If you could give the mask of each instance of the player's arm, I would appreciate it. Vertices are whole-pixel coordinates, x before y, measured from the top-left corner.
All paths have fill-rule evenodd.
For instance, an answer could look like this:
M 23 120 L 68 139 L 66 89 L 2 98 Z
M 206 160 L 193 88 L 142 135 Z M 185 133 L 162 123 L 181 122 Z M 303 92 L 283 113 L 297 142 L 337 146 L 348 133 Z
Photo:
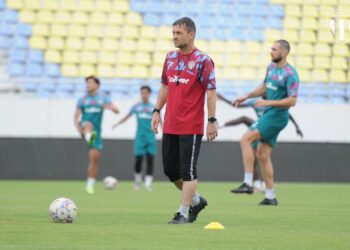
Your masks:
M 83 131 L 81 127 L 80 126 L 79 122 L 82 112 L 80 108 L 78 107 L 77 107 L 74 114 L 74 124 L 78 132 L 82 135 L 83 133 Z
M 295 126 L 297 135 L 298 135 L 302 138 L 303 138 L 303 134 L 301 130 L 293 116 L 289 113 L 289 118 L 294 125 Z
M 161 84 L 161 87 L 158 94 L 157 100 L 153 114 L 152 118 L 151 125 L 153 132 L 157 134 L 158 132 L 158 127 L 161 120 L 160 116 L 160 112 L 164 106 L 165 105 L 168 93 L 168 85 L 164 84 Z
M 238 98 L 231 103 L 237 107 L 239 107 L 241 104 L 242 103 L 248 99 L 252 98 L 261 97 L 259 96 L 264 96 L 266 92 L 266 87 L 265 83 L 260 84 L 257 88 L 246 95 L 239 98 Z
M 280 100 L 265 100 L 261 99 L 256 101 L 255 104 L 256 107 L 261 106 L 269 106 L 277 108 L 287 108 L 292 107 L 296 105 L 297 98 L 295 96 L 291 96 Z
M 109 110 L 110 110 L 116 114 L 120 113 L 119 112 L 119 110 L 113 103 L 109 103 L 104 105 L 104 109 Z
M 127 121 L 132 115 L 130 113 L 128 114 L 120 120 L 115 124 L 112 126 L 112 129 L 114 129 L 121 124 Z
M 212 89 L 207 91 L 207 104 L 208 114 L 208 118 L 212 117 L 216 117 L 216 89 Z M 207 129 L 207 140 L 209 141 L 213 141 L 218 134 L 217 129 L 217 123 L 208 122 Z

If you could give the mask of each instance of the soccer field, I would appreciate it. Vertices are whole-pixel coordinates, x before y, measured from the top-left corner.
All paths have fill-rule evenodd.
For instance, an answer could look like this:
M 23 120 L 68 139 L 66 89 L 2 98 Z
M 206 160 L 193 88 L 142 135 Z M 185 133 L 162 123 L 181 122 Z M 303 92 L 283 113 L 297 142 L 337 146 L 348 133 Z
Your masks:
M 117 191 L 106 191 L 99 182 L 95 195 L 87 195 L 84 191 L 84 181 L 0 181 L 0 249 L 165 249 L 284 249 L 350 249 L 350 185 L 342 184 L 276 184 L 280 205 L 276 207 L 261 207 L 256 204 L 263 199 L 263 195 L 257 194 L 251 196 L 233 195 L 228 191 L 239 183 L 200 183 L 199 190 L 208 200 L 209 204 L 194 224 L 182 225 L 171 225 L 167 224 L 178 207 L 180 195 L 168 182 L 155 183 L 153 192 L 134 192 L 131 182 L 120 182 Z M 74 224 L 55 224 L 50 221 L 48 213 L 49 204 L 57 197 L 68 197 L 74 200 L 78 207 L 79 213 Z M 204 230 L 204 225 L 217 220 L 225 226 L 225 230 Z

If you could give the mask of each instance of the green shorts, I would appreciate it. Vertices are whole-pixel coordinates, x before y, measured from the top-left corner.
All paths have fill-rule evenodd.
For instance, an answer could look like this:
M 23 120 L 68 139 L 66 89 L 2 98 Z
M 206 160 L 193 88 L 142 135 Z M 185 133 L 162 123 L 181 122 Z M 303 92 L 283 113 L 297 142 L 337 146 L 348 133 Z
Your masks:
M 279 133 L 287 126 L 288 122 L 288 112 L 284 113 L 277 114 L 272 112 L 267 112 L 256 121 L 249 129 L 252 131 L 256 129 L 258 130 L 261 136 L 261 142 L 270 144 L 273 147 L 276 143 Z
M 157 154 L 157 149 L 156 140 L 153 134 L 152 136 L 140 137 L 142 136 L 137 136 L 134 142 L 134 152 L 135 156 L 151 155 L 154 156 Z

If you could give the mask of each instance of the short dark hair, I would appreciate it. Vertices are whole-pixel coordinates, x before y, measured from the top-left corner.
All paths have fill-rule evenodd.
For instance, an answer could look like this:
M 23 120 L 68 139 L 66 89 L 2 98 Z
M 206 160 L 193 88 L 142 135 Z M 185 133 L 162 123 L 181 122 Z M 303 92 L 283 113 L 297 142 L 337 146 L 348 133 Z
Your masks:
M 85 80 L 86 82 L 91 79 L 94 80 L 97 85 L 100 85 L 100 80 L 96 77 L 92 75 L 85 78 Z
M 281 44 L 279 45 L 286 50 L 288 51 L 286 52 L 290 52 L 290 45 L 288 41 L 286 40 L 280 39 L 282 40 L 278 40 L 274 42 Z
M 185 25 L 186 27 L 187 32 L 196 32 L 196 26 L 194 22 L 191 18 L 187 17 L 183 17 L 181 18 L 176 20 L 172 25 L 173 26 L 180 25 L 178 26 Z
M 150 94 L 152 92 L 151 88 L 149 86 L 145 85 L 140 87 L 140 91 L 145 90 L 147 90 Z

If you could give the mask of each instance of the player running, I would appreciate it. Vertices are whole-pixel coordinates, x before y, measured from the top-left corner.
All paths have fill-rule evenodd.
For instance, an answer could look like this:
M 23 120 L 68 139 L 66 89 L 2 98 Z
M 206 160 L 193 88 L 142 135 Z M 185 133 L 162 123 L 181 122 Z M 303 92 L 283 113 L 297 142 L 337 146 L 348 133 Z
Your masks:
M 248 194 L 252 194 L 255 191 L 259 191 L 264 192 L 264 186 L 263 179 L 259 172 L 257 165 L 256 151 L 259 142 L 255 141 L 252 145 L 254 152 L 254 156 L 255 156 L 254 160 L 253 183 L 247 183 L 251 187 Z M 241 116 L 241 117 L 234 119 L 224 123 L 225 124 L 219 128 L 222 128 L 232 126 L 236 126 L 241 124 L 245 124 L 248 128 L 256 121 L 246 116 Z M 251 99 L 244 102 L 239 105 L 238 108 L 252 107 L 256 114 L 258 119 L 265 113 L 266 107 L 264 106 L 257 106 L 259 107 L 254 106 L 257 100 L 260 100 L 255 98 L 256 99 Z M 291 114 L 289 112 L 289 118 L 295 126 L 297 135 L 303 138 L 303 134 L 297 123 Z M 217 94 L 218 99 L 234 107 L 233 103 L 227 99 L 221 94 Z M 240 193 L 241 189 L 232 189 L 231 192 L 236 193 Z
M 134 177 L 134 188 L 136 191 L 140 190 L 142 181 L 142 166 L 143 158 L 146 157 L 147 161 L 147 166 L 145 178 L 145 187 L 147 191 L 152 191 L 153 173 L 154 158 L 157 152 L 157 148 L 155 135 L 152 130 L 151 127 L 152 112 L 155 106 L 150 102 L 151 88 L 148 86 L 141 86 L 140 91 L 142 101 L 138 103 L 133 106 L 128 114 L 117 123 L 113 127 L 113 129 L 125 122 L 133 115 L 135 114 L 137 118 L 137 124 L 136 137 L 134 143 L 135 164 L 134 169 L 135 172 Z
M 74 123 L 77 130 L 86 141 L 89 148 L 89 158 L 88 173 L 86 191 L 89 194 L 94 194 L 94 186 L 96 178 L 98 174 L 99 163 L 101 152 L 103 148 L 101 133 L 101 128 L 103 113 L 104 109 L 109 109 L 115 113 L 119 112 L 118 108 L 112 104 L 110 97 L 102 94 L 98 92 L 100 85 L 99 79 L 93 76 L 90 76 L 85 79 L 86 81 L 87 94 L 79 98 L 74 116 Z
M 166 103 L 166 111 L 164 119 L 164 131 L 162 141 L 162 151 L 164 172 L 170 180 L 182 193 L 182 199 L 180 207 L 174 217 L 169 223 L 172 224 L 180 224 L 191 223 L 195 221 L 200 211 L 207 206 L 207 201 L 196 192 L 198 183 L 196 166 L 203 134 L 204 130 L 204 111 L 205 97 L 207 93 L 208 118 L 207 133 L 206 133 L 208 141 L 214 140 L 217 135 L 217 127 L 215 115 L 216 107 L 216 85 L 214 69 L 214 64 L 210 57 L 195 47 L 194 42 L 196 31 L 195 23 L 188 17 L 177 19 L 173 24 L 173 40 L 174 44 L 179 50 L 169 52 L 164 63 L 162 77 L 162 82 L 152 120 L 152 128 L 155 133 L 159 132 L 157 128 L 160 121 L 160 111 Z
M 278 40 L 271 46 L 271 53 L 272 63 L 268 64 L 266 75 L 263 84 L 247 95 L 237 99 L 232 103 L 237 107 L 248 99 L 265 96 L 267 100 L 263 99 L 256 100 L 254 106 L 259 107 L 266 107 L 264 114 L 254 123 L 244 135 L 240 141 L 245 172 L 244 181 L 242 185 L 236 190 L 242 193 L 251 193 L 251 184 L 253 179 L 254 158 L 254 151 L 251 144 L 256 141 L 260 141 L 257 150 L 257 157 L 261 167 L 266 186 L 265 198 L 259 205 L 278 205 L 274 187 L 273 166 L 271 160 L 271 151 L 277 140 L 278 135 L 287 125 L 289 118 L 289 108 L 296 105 L 299 85 L 299 78 L 295 69 L 287 62 L 287 58 L 290 48 L 288 41 L 284 40 Z

